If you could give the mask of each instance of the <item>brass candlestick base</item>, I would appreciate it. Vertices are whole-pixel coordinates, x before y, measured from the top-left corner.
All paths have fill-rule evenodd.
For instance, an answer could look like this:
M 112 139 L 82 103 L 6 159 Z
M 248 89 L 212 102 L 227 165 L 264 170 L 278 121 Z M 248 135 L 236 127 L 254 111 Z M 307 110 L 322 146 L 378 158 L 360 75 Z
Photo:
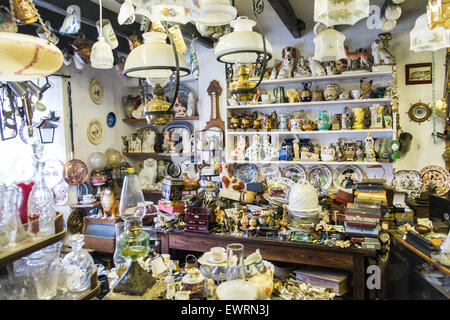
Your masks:
M 156 283 L 155 279 L 152 275 L 147 273 L 139 264 L 135 259 L 130 265 L 126 272 L 122 275 L 119 281 L 115 287 L 112 292 L 132 295 L 137 295 L 141 296 Z

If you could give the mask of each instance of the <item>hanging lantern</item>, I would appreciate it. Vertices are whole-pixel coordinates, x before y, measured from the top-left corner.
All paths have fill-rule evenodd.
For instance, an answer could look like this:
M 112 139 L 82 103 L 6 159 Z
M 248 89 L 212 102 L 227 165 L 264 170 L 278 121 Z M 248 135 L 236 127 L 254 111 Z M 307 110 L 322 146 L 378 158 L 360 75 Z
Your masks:
M 315 49 L 314 56 L 314 60 L 317 60 L 321 62 L 328 61 L 335 61 L 346 58 L 344 47 L 345 35 L 333 29 L 326 29 L 314 37 Z
M 113 67 L 113 62 L 114 60 L 111 45 L 107 44 L 103 35 L 103 28 L 102 7 L 102 0 L 99 0 L 100 14 L 100 24 L 98 41 L 93 45 L 90 55 L 91 64 L 93 68 L 102 69 L 109 69 Z
M 315 0 L 314 7 L 314 22 L 320 22 L 330 27 L 334 25 L 353 25 L 361 19 L 368 17 L 369 13 L 369 0 Z
M 447 29 L 450 29 L 450 0 L 428 0 L 427 9 L 428 26 L 431 29 L 441 26 Z
M 49 117 L 47 118 L 43 118 L 41 122 L 37 125 L 37 127 L 41 141 L 44 144 L 48 144 L 53 143 L 55 130 L 58 126 L 57 122 L 59 121 L 60 117 L 56 117 L 54 111 L 51 111 Z
M 450 31 L 441 26 L 431 29 L 428 27 L 427 18 L 427 14 L 423 14 L 417 18 L 414 28 L 410 31 L 410 50 L 417 52 L 424 51 L 435 51 L 440 49 L 445 48 L 450 46 Z

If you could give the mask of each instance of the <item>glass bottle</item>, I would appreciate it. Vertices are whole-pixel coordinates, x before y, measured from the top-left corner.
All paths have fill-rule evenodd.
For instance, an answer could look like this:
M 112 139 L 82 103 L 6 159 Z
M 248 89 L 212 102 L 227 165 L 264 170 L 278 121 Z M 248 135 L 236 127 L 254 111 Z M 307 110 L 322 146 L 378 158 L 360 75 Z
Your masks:
M 91 278 L 94 267 L 94 261 L 90 254 L 83 248 L 84 242 L 84 234 L 76 234 L 70 237 L 70 244 L 73 250 L 65 256 L 62 261 L 62 269 L 63 277 L 65 281 L 66 287 L 69 292 L 81 292 L 89 289 L 91 285 Z
M 33 156 L 36 161 L 36 170 L 34 180 L 35 182 L 28 199 L 28 229 L 29 233 L 39 237 L 44 236 L 55 234 L 55 225 L 56 213 L 53 193 L 51 191 L 47 186 L 45 182 L 44 167 L 44 163 L 41 159 L 43 155 L 43 145 L 38 142 L 32 143 L 33 152 Z
M 134 168 L 127 168 L 127 173 L 123 184 L 119 207 L 120 215 L 124 222 L 125 231 L 119 237 L 118 252 L 120 256 L 126 259 L 131 259 L 131 263 L 126 271 L 119 280 L 113 291 L 117 293 L 125 293 L 133 295 L 143 295 L 155 283 L 155 279 L 142 268 L 137 261 L 138 258 L 145 256 L 150 252 L 150 237 L 148 233 L 142 230 L 142 220 L 146 211 L 146 206 L 142 190 Z

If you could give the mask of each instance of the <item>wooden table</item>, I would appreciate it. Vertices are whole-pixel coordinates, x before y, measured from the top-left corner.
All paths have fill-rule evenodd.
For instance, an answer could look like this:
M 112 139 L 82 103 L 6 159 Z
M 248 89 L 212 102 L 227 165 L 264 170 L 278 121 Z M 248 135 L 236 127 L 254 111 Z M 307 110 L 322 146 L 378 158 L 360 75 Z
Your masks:
M 265 260 L 278 261 L 334 268 L 349 271 L 353 273 L 353 298 L 361 300 L 365 298 L 365 278 L 366 268 L 365 257 L 369 256 L 373 257 L 377 254 L 375 250 L 365 249 L 349 248 L 329 247 L 325 245 L 310 244 L 287 241 L 282 241 L 259 238 L 250 238 L 216 234 L 199 234 L 180 231 L 159 231 L 161 240 L 161 253 L 169 253 L 169 249 L 174 249 L 201 252 L 207 252 L 212 247 L 219 246 L 224 247 L 232 243 L 240 243 L 244 245 L 246 256 L 260 248 L 262 256 Z

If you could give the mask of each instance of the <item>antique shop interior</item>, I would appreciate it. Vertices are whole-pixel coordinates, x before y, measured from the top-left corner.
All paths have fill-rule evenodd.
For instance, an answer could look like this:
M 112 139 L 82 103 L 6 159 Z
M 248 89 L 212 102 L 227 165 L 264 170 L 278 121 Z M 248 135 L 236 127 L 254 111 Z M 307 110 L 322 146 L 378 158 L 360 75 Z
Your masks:
M 51 0 L 0 0 L 0 300 L 449 300 L 450 294 L 450 129 L 449 94 L 450 0 Z

